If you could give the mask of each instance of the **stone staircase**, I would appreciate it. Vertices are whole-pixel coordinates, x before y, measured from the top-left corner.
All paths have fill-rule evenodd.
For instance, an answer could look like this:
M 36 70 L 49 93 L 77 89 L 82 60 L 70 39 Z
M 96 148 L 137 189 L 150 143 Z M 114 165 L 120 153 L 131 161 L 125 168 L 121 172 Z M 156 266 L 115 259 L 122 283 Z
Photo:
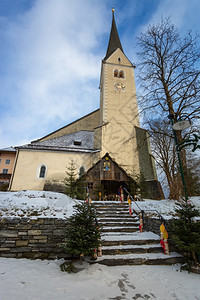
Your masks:
M 139 264 L 168 265 L 177 263 L 183 261 L 183 257 L 175 252 L 170 253 L 170 255 L 165 255 L 160 244 L 160 237 L 152 232 L 147 232 L 139 233 L 139 221 L 137 215 L 129 215 L 128 203 L 123 203 L 111 201 L 96 201 L 94 204 L 96 208 L 99 225 L 102 226 L 102 257 L 98 257 L 96 262 L 102 264 L 110 266 L 123 265 L 141 265 Z

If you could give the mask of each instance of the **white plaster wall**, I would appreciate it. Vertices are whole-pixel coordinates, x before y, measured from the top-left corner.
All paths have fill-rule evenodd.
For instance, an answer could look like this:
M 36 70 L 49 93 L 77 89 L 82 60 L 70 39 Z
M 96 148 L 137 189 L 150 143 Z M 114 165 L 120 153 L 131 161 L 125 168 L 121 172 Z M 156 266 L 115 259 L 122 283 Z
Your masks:
M 16 167 L 12 183 L 10 189 L 14 191 L 27 189 L 32 190 L 43 190 L 45 180 L 54 179 L 59 181 L 63 179 L 66 175 L 66 171 L 72 158 L 77 168 L 77 173 L 79 172 L 79 168 L 83 165 L 87 169 L 91 167 L 92 161 L 91 153 L 79 153 L 73 152 L 69 153 L 65 152 L 41 151 L 20 150 Z M 39 169 L 41 165 L 45 165 L 47 169 L 46 176 L 45 178 L 39 178 Z

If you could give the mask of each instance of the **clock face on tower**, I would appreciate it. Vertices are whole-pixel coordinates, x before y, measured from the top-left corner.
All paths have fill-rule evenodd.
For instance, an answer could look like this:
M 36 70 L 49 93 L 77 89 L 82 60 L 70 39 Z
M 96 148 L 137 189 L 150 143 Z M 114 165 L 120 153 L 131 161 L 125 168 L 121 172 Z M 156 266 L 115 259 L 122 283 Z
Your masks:
M 125 85 L 121 83 L 116 83 L 115 85 L 115 89 L 120 91 L 124 91 L 125 89 Z

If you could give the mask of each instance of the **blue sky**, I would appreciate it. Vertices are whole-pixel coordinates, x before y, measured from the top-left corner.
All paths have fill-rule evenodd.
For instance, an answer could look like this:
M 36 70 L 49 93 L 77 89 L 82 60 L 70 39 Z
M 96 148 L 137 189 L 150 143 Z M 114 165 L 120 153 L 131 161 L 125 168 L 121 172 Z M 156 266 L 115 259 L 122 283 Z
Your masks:
M 41 137 L 98 108 L 99 104 L 99 84 L 101 61 L 105 55 L 108 43 L 112 16 L 111 8 L 115 6 L 115 17 L 123 49 L 130 60 L 137 65 L 137 42 L 136 37 L 151 23 L 157 23 L 162 16 L 171 16 L 172 22 L 180 29 L 183 34 L 188 30 L 199 31 L 199 22 L 200 0 L 194 0 L 79 0 L 0 0 L 0 118 L 1 122 L 0 131 L 0 148 L 20 145 Z

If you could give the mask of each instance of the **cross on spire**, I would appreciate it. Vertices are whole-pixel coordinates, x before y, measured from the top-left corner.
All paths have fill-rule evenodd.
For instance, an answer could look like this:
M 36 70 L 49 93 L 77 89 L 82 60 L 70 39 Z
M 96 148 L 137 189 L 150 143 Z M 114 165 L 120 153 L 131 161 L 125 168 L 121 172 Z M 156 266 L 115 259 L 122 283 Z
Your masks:
M 104 59 L 104 60 L 108 59 L 113 52 L 119 48 L 124 54 L 123 50 L 118 33 L 115 20 L 114 13 L 114 8 L 112 8 L 112 24 L 111 29 L 109 42 L 106 55 Z

